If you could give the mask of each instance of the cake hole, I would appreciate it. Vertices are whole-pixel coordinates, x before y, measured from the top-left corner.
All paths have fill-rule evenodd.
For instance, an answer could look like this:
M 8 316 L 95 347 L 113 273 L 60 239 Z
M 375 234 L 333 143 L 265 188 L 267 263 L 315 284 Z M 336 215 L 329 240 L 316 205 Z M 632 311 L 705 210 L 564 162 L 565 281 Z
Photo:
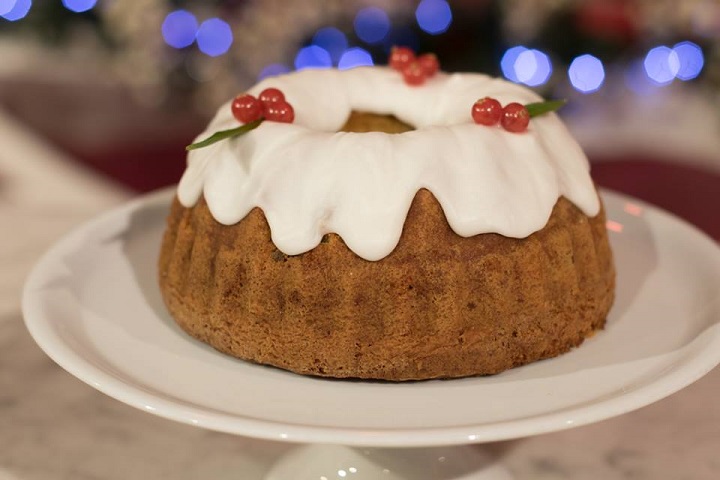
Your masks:
M 345 132 L 363 133 L 374 132 L 381 132 L 391 134 L 399 134 L 414 130 L 415 128 L 391 115 L 383 115 L 365 112 L 359 112 L 353 111 L 340 131 Z
M 516 338 L 518 337 L 518 333 L 517 330 L 513 330 L 512 335 L 512 337 Z
M 413 290 L 414 286 L 413 288 L 413 285 L 409 285 L 408 288 L 408 290 Z
M 474 310 L 476 308 L 476 304 L 474 302 L 470 302 L 467 304 L 467 308 L 470 310 Z

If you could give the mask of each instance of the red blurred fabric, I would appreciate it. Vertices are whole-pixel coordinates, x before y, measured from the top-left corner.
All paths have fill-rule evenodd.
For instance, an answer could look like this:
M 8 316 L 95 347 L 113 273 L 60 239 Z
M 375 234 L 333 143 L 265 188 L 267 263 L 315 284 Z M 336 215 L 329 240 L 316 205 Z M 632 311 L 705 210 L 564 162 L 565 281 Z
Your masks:
M 646 158 L 629 158 L 593 163 L 592 174 L 597 183 L 602 186 L 646 201 L 673 213 L 697 226 L 716 240 L 720 240 L 720 174 L 709 170 L 684 163 L 654 160 Z

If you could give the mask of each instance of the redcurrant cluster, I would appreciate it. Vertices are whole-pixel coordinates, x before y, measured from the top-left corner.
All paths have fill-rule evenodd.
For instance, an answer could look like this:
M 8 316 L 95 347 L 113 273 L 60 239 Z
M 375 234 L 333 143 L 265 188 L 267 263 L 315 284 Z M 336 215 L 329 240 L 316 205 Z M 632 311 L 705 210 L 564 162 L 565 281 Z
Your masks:
M 431 53 L 421 55 L 416 57 L 414 52 L 410 48 L 404 47 L 393 47 L 390 54 L 389 63 L 390 67 L 400 72 L 408 85 L 415 86 L 421 85 L 429 78 L 433 76 L 438 72 L 440 67 L 437 57 Z
M 241 123 L 249 123 L 263 118 L 270 121 L 286 123 L 292 123 L 294 120 L 294 109 L 286 100 L 284 95 L 278 88 L 267 88 L 261 92 L 257 98 L 249 94 L 241 94 L 234 99 L 231 106 L 232 112 L 236 119 Z
M 507 104 L 504 108 L 495 98 L 485 97 L 475 102 L 472 107 L 471 114 L 475 123 L 490 126 L 500 123 L 504 129 L 510 132 L 519 133 L 525 131 L 529 125 L 530 115 L 528 109 L 522 104 L 514 102 Z

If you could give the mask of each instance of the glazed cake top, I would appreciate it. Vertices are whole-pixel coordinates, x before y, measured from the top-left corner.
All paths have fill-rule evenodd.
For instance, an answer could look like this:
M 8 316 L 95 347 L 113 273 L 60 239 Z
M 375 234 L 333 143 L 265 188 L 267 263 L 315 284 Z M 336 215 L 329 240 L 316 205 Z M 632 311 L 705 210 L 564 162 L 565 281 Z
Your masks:
M 480 74 L 438 74 L 419 87 L 408 86 L 397 72 L 385 67 L 362 67 L 343 71 L 334 69 L 306 70 L 264 80 L 249 90 L 254 96 L 269 86 L 281 89 L 296 111 L 294 124 L 268 122 L 244 135 L 189 152 L 187 168 L 178 187 L 179 202 L 190 208 L 203 194 L 215 219 L 224 225 L 239 222 L 254 206 L 262 209 L 270 226 L 274 245 L 288 256 L 303 253 L 317 246 L 325 233 L 338 233 L 353 252 L 368 260 L 378 260 L 389 254 L 399 241 L 406 215 L 418 189 L 429 189 L 440 203 L 451 228 L 463 237 L 492 232 L 521 239 L 544 227 L 559 196 L 565 196 L 590 217 L 599 213 L 599 201 L 589 174 L 589 163 L 581 149 L 554 112 L 533 118 L 526 133 L 511 133 L 500 128 L 476 125 L 471 118 L 471 107 L 477 99 L 490 95 L 504 104 L 515 102 L 525 104 L 542 100 L 535 93 L 519 85 Z M 417 129 L 399 134 L 338 132 L 353 111 L 392 115 Z M 227 103 L 198 138 L 203 139 L 220 130 L 239 126 Z

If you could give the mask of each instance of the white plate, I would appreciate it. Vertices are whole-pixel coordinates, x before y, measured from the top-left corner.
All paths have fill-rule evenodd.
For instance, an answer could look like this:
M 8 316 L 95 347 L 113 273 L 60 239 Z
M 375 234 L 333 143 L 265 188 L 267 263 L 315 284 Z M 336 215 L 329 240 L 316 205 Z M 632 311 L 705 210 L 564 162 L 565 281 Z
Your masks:
M 27 325 L 36 342 L 63 368 L 95 388 L 130 405 L 167 418 L 220 431 L 274 440 L 373 446 L 446 445 L 499 440 L 553 431 L 602 420 L 655 402 L 698 379 L 720 362 L 720 250 L 716 244 L 692 227 L 662 211 L 614 193 L 604 192 L 618 273 L 618 295 L 606 329 L 569 354 L 489 377 L 397 384 L 377 382 L 327 380 L 300 376 L 270 367 L 256 366 L 221 354 L 184 334 L 165 311 L 156 282 L 156 258 L 172 192 L 166 190 L 140 198 L 89 223 L 64 238 L 41 259 L 26 284 L 22 305 Z

